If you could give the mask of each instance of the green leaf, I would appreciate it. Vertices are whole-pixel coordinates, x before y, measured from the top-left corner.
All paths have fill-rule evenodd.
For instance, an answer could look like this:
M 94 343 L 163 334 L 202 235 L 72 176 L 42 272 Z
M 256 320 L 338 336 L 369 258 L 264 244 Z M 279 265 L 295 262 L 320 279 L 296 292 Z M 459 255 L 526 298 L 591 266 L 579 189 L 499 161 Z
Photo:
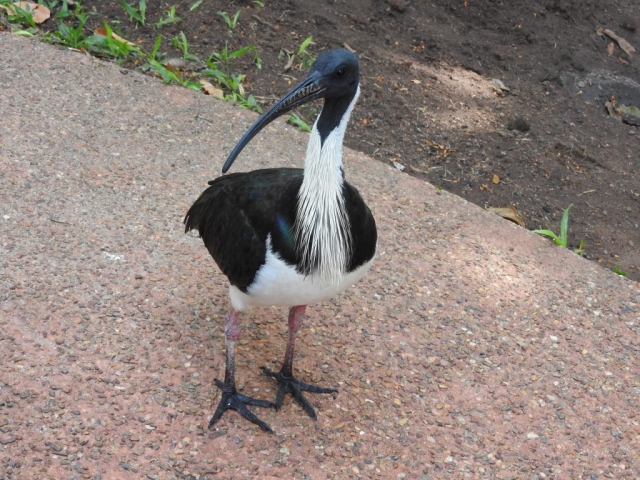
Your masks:
M 573 205 L 574 204 L 570 204 L 564 212 L 561 220 L 560 231 L 560 238 L 561 242 L 560 245 L 566 248 L 568 245 L 568 232 L 569 212 Z
M 233 27 L 237 26 L 238 20 L 241 13 L 241 10 L 238 10 L 235 15 L 232 22 L 232 27 Z
M 313 40 L 313 36 L 311 35 L 305 39 L 300 46 L 298 53 L 301 54 L 306 51 L 307 48 Z
M 295 113 L 288 116 L 287 123 L 291 124 L 295 126 L 301 130 L 308 133 L 311 132 L 311 127 L 307 122 L 302 119 L 296 114 Z
M 151 59 L 155 60 L 157 57 L 158 52 L 161 45 L 162 40 L 162 36 L 163 35 L 159 34 L 154 44 L 154 46 L 150 56 Z
M 560 243 L 559 243 L 561 240 L 553 231 L 545 229 L 540 229 L 542 230 L 533 230 L 533 233 L 539 234 L 545 236 L 552 238 L 556 243 L 560 245 Z
M 35 34 L 28 30 L 18 30 L 11 32 L 15 35 L 23 36 L 28 37 L 33 37 L 34 35 Z
M 199 0 L 193 4 L 190 8 L 190 11 L 192 11 L 196 9 L 202 4 L 204 0 Z

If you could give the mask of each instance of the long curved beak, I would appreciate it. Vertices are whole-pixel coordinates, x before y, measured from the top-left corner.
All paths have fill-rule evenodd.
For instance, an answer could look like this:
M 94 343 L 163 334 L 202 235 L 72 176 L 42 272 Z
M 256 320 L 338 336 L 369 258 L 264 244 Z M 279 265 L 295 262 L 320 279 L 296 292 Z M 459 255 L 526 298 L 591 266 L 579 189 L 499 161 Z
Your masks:
M 299 106 L 307 103 L 323 96 L 325 88 L 322 84 L 321 79 L 321 75 L 315 72 L 311 72 L 309 76 L 287 94 L 279 100 L 250 127 L 239 141 L 230 154 L 223 166 L 222 173 L 226 173 L 242 150 L 253 138 L 260 130 L 280 116 Z

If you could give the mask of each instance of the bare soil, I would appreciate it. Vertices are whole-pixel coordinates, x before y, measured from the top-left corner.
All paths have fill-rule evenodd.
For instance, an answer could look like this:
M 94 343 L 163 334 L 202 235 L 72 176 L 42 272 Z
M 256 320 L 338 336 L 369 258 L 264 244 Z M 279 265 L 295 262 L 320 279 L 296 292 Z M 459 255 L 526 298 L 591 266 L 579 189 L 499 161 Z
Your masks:
M 355 51 L 361 60 L 363 93 L 347 135 L 347 145 L 386 163 L 395 162 L 408 174 L 417 176 L 481 206 L 515 206 L 529 229 L 546 228 L 558 232 L 562 211 L 571 204 L 569 243 L 574 250 L 584 240 L 584 256 L 613 269 L 617 265 L 633 279 L 640 280 L 640 129 L 608 115 L 604 103 L 612 99 L 618 104 L 640 106 L 639 63 L 623 51 L 611 38 L 598 34 L 598 27 L 608 28 L 640 49 L 638 23 L 640 4 L 632 0 L 545 0 L 483 1 L 327 0 L 318 2 L 265 0 L 263 7 L 253 1 L 204 1 L 196 10 L 189 10 L 196 0 L 171 2 L 182 21 L 157 29 L 153 26 L 170 6 L 164 2 L 148 2 L 146 27 L 135 27 L 118 1 L 87 0 L 83 4 L 91 14 L 90 27 L 99 27 L 105 19 L 125 36 L 151 50 L 158 34 L 163 34 L 162 52 L 168 57 L 180 56 L 169 40 L 183 31 L 189 42 L 189 51 L 204 59 L 213 51 L 255 45 L 263 62 L 260 70 L 247 58 L 237 60 L 232 67 L 246 75 L 246 90 L 267 106 L 306 75 L 297 62 L 286 72 L 287 57 L 282 51 L 296 52 L 303 40 L 313 34 L 312 55 L 342 45 Z M 231 16 L 241 10 L 238 26 L 231 32 L 217 11 L 225 11 Z M 317 108 L 301 112 L 310 123 Z M 192 62 L 186 69 L 195 72 L 203 66 Z

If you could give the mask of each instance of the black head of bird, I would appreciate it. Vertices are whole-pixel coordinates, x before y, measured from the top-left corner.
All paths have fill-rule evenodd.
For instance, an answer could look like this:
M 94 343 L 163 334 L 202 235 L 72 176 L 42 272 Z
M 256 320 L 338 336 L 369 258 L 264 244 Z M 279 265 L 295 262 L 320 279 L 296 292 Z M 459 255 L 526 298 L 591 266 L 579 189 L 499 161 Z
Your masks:
M 210 428 L 227 409 L 233 409 L 268 432 L 272 430 L 250 410 L 247 405 L 280 408 L 285 393 L 289 393 L 314 420 L 317 414 L 302 392 L 333 393 L 335 389 L 313 386 L 296 379 L 293 374 L 293 356 L 296 334 L 301 327 L 307 305 L 327 300 L 352 285 L 364 275 L 373 261 L 377 242 L 377 232 L 373 216 L 356 189 L 344 180 L 342 165 L 342 141 L 349 117 L 359 93 L 359 66 L 357 58 L 348 50 L 332 50 L 319 56 L 308 77 L 277 102 L 249 128 L 224 163 L 223 172 L 227 171 L 242 150 L 259 131 L 279 116 L 315 99 L 324 98 L 324 105 L 310 135 L 304 169 L 274 168 L 224 175 L 213 180 L 192 206 L 185 217 L 186 231 L 197 229 L 211 255 L 229 281 L 229 295 L 232 307 L 225 320 L 225 340 L 227 351 L 224 382 L 215 381 L 223 396 L 209 423 Z M 279 381 L 275 403 L 251 398 L 237 392 L 235 384 L 235 344 L 240 335 L 239 314 L 250 307 L 280 305 L 290 307 L 288 322 L 289 335 L 283 364 L 278 374 L 264 367 L 265 374 Z
M 299 84 L 277 102 L 266 112 L 249 128 L 229 155 L 222 169 L 223 174 L 227 172 L 237 157 L 247 144 L 266 126 L 282 115 L 300 106 L 322 97 L 326 100 L 318 124 L 318 130 L 321 135 L 326 134 L 337 125 L 346 110 L 358 93 L 359 85 L 359 63 L 357 57 L 349 51 L 344 49 L 328 51 L 318 57 L 306 79 Z

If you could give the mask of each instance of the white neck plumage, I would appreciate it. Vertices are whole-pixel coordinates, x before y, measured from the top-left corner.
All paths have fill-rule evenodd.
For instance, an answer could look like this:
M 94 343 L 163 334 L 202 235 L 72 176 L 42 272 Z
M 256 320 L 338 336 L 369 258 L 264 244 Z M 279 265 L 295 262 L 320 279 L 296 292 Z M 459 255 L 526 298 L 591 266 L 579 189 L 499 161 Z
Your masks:
M 302 261 L 303 270 L 308 271 L 333 284 L 338 284 L 346 273 L 352 249 L 351 231 L 343 194 L 344 175 L 342 168 L 342 153 L 343 139 L 350 115 L 360 93 L 360 87 L 342 117 L 338 126 L 332 130 L 322 143 L 317 127 L 318 119 L 314 125 L 310 136 L 304 168 L 304 178 L 298 196 L 298 208 L 295 227 L 296 241 Z

